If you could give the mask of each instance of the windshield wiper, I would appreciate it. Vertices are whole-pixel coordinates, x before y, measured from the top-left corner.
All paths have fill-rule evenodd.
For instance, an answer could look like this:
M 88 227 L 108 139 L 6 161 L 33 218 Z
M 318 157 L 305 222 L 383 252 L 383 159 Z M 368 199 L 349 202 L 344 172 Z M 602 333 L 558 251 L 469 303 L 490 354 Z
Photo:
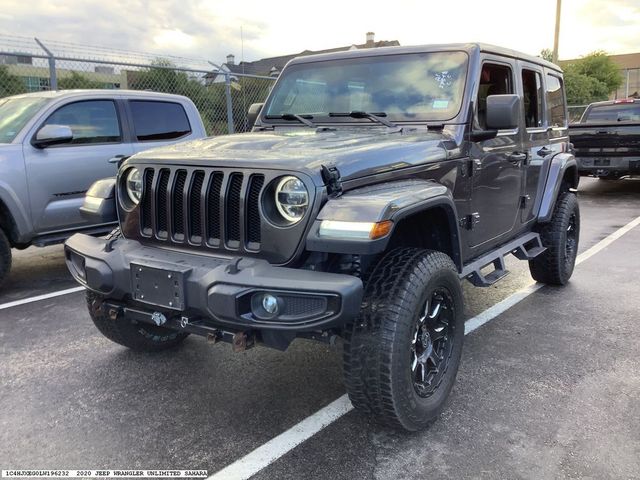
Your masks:
M 292 120 L 296 120 L 312 128 L 318 127 L 312 122 L 309 119 L 313 118 L 313 115 L 307 114 L 301 114 L 285 113 L 278 115 L 266 115 L 265 118 L 268 119 L 277 119 Z
M 349 112 L 333 112 L 329 113 L 329 117 L 341 117 L 362 118 L 366 118 L 391 128 L 397 128 L 397 125 L 384 118 L 387 114 L 384 112 L 379 112 L 373 113 L 362 111 L 353 111 Z

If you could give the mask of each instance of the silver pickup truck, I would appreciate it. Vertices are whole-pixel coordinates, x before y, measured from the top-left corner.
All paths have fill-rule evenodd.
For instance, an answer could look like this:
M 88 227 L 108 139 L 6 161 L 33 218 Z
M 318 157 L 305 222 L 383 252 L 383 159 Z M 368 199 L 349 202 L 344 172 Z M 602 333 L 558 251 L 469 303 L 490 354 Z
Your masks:
M 114 90 L 76 90 L 31 93 L 0 99 L 0 284 L 7 278 L 11 265 L 11 248 L 23 249 L 31 245 L 43 246 L 61 242 L 74 233 L 103 234 L 114 227 L 110 224 L 96 224 L 82 217 L 80 209 L 87 190 L 96 180 L 116 175 L 118 165 L 122 160 L 140 151 L 180 141 L 202 138 L 206 135 L 202 121 L 194 104 L 187 97 L 149 92 Z

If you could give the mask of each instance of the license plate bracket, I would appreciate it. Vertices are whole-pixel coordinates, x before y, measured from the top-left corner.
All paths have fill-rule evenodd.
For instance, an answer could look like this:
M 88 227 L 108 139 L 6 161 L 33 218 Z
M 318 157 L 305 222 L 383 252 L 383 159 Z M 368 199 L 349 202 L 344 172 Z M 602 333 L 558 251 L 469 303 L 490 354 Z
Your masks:
M 176 310 L 184 310 L 185 306 L 184 287 L 184 280 L 186 271 L 181 271 L 137 263 L 131 263 L 131 272 L 132 290 L 134 299 L 141 302 Z

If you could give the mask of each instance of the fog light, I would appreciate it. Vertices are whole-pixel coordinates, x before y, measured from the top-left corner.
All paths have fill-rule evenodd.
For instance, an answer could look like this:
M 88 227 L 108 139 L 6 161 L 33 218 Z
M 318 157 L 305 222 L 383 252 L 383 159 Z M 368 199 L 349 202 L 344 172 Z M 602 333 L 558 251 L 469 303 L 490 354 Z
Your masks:
M 262 306 L 267 313 L 271 315 L 277 314 L 278 310 L 278 299 L 274 296 L 270 294 L 264 294 L 262 301 Z
M 261 320 L 270 320 L 276 318 L 285 310 L 285 306 L 283 298 L 274 294 L 265 292 L 257 292 L 252 295 L 251 300 L 251 311 L 254 317 Z

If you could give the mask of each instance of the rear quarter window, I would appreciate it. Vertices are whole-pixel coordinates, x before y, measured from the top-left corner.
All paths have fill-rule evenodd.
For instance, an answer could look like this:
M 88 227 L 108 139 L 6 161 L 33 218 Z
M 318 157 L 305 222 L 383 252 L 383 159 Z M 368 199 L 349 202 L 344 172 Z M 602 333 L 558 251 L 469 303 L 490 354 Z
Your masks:
M 181 104 L 173 102 L 140 100 L 132 100 L 129 102 L 132 114 L 135 134 L 138 141 L 168 140 L 182 137 L 191 133 L 191 127 L 186 112 Z
M 567 122 L 565 110 L 565 105 L 564 90 L 562 80 L 558 77 L 551 74 L 546 74 L 547 105 L 549 122 L 550 127 L 562 127 L 566 126 Z

